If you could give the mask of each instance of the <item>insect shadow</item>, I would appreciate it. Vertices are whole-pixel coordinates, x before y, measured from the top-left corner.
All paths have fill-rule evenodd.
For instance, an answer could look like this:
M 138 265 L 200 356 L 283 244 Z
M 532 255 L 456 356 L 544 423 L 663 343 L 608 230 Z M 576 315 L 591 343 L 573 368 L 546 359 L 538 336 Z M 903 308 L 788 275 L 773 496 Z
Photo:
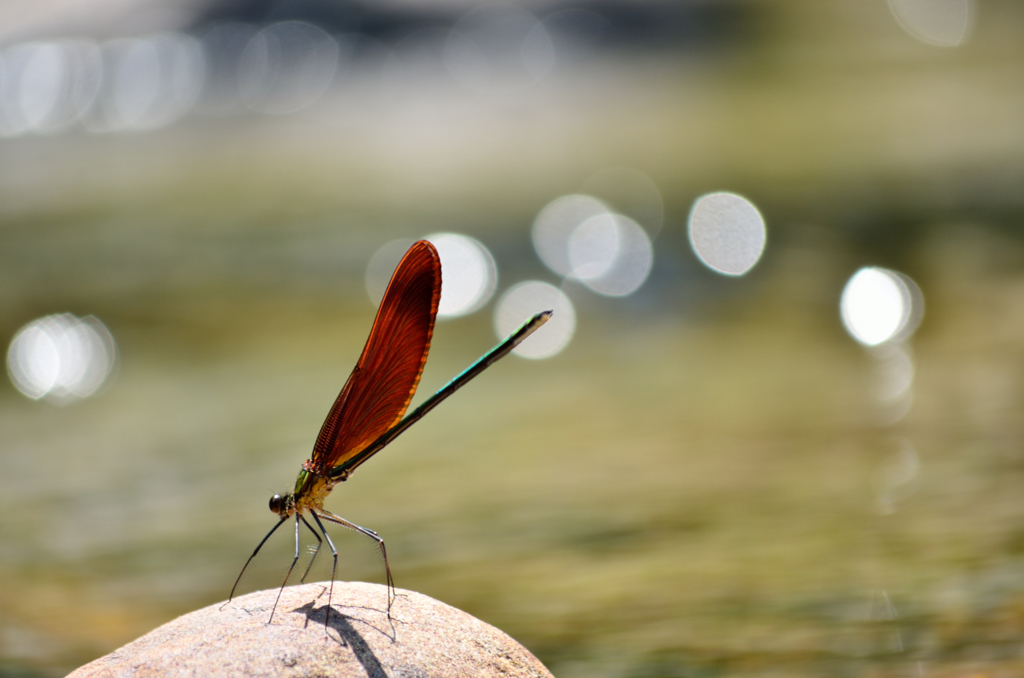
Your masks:
M 304 614 L 308 623 L 324 624 L 327 628 L 336 630 L 338 637 L 338 641 L 343 645 L 349 647 L 366 672 L 369 678 L 389 678 L 378 658 L 363 636 L 355 627 L 352 622 L 358 622 L 389 638 L 392 642 L 396 641 L 395 629 L 392 623 L 390 634 L 357 617 L 352 617 L 331 609 L 329 605 L 316 606 L 314 600 L 292 611 Z

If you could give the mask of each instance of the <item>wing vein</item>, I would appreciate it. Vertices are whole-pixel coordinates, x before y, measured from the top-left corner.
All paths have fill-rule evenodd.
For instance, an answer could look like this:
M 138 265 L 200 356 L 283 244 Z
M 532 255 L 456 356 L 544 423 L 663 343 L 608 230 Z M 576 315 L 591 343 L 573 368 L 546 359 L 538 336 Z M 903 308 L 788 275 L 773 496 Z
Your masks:
M 360 358 L 334 403 L 317 438 L 310 462 L 317 473 L 328 475 L 331 469 L 354 455 L 400 420 L 411 401 L 420 380 L 430 346 L 441 290 L 441 265 L 436 249 L 428 241 L 417 241 L 406 253 L 392 276 Z

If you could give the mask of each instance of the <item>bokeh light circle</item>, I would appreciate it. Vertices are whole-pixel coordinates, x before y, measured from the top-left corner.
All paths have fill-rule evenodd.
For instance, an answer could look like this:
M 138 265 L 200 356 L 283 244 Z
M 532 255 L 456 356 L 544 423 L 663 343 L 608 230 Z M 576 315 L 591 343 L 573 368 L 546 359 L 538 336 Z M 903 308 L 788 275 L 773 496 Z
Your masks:
M 50 126 L 47 121 L 58 106 L 69 77 L 68 68 L 63 50 L 56 43 L 30 43 L 11 50 L 10 59 L 11 63 L 17 63 L 16 58 L 20 56 L 22 60 L 18 91 L 18 107 L 25 124 L 32 129 L 43 130 Z
M 867 267 L 859 270 L 848 281 L 841 296 L 840 309 L 843 324 L 854 339 L 867 346 L 876 346 L 885 342 L 903 340 L 913 332 L 922 315 L 920 291 L 908 284 L 909 278 L 894 271 L 878 267 Z M 917 308 L 915 310 L 915 296 L 918 297 Z
M 476 239 L 456 233 L 437 233 L 426 237 L 435 246 L 441 259 L 442 269 L 442 292 L 438 312 L 438 318 L 452 318 L 469 314 L 483 307 L 493 295 L 497 284 L 497 267 L 488 249 Z
M 766 228 L 763 218 L 755 206 L 748 200 L 736 194 L 725 192 L 718 192 L 702 196 L 696 200 L 689 215 L 688 226 L 691 245 L 702 262 L 714 271 L 727 275 L 738 276 L 745 274 L 758 262 L 764 250 L 766 242 Z
M 102 68 L 100 47 L 94 42 L 82 38 L 47 42 L 34 42 L 17 44 L 6 50 L 0 62 L 0 135 L 13 136 L 27 132 L 50 133 L 61 130 L 81 117 L 93 102 L 99 89 Z
M 116 364 L 116 346 L 110 333 L 100 321 L 93 317 L 78 318 L 71 314 L 66 313 L 43 317 L 31 322 L 18 331 L 8 348 L 7 361 L 8 372 L 14 386 L 30 399 L 44 398 L 61 404 L 95 394 L 108 378 Z
M 245 107 L 242 99 L 240 87 L 240 72 L 243 56 L 247 47 L 260 30 L 256 25 L 232 22 L 214 25 L 200 37 L 206 64 L 206 75 L 202 94 L 195 108 L 199 113 L 218 116 L 238 113 Z
M 512 351 L 522 357 L 532 359 L 546 359 L 558 354 L 571 342 L 576 329 L 576 314 L 570 299 L 555 286 L 539 281 L 526 281 L 513 286 L 502 295 L 496 305 L 493 319 L 495 332 L 499 338 L 504 338 L 516 330 L 538 312 L 552 310 L 553 314 L 550 320 Z
M 202 90 L 205 68 L 204 53 L 198 40 L 185 34 L 168 33 L 144 37 L 119 39 L 108 42 L 102 48 L 103 72 L 96 101 L 83 118 L 84 125 L 91 131 L 100 133 L 124 130 L 150 130 L 169 125 L 190 111 Z
M 554 47 L 545 26 L 523 8 L 511 3 L 492 3 L 473 8 L 459 20 L 449 35 L 444 48 L 444 61 L 450 73 L 459 81 L 475 90 L 490 94 L 514 92 L 533 84 L 545 76 L 553 67 L 555 59 Z
M 653 249 L 651 241 L 645 230 L 633 220 L 619 214 L 603 214 L 590 218 L 575 228 L 569 239 L 570 261 L 573 265 L 573 274 L 593 291 L 606 296 L 626 296 L 636 291 L 646 280 L 653 265 Z
M 376 306 L 381 302 L 391 277 L 404 254 L 415 241 L 411 239 L 397 239 L 389 242 L 381 247 L 373 254 L 368 262 L 365 274 L 365 283 L 367 292 L 371 302 Z
M 873 349 L 871 354 L 874 361 L 876 376 L 872 389 L 872 394 L 881 404 L 890 404 L 897 403 L 911 392 L 914 380 L 915 368 L 913 356 L 907 344 L 889 341 Z
M 653 237 L 658 234 L 663 224 L 664 212 L 664 204 L 660 191 L 651 179 L 641 172 L 632 168 L 620 166 L 611 166 L 598 171 L 584 182 L 582 189 L 583 194 L 594 196 L 611 207 L 615 212 L 625 215 L 638 223 Z
M 911 36 L 920 41 L 935 46 L 952 47 L 963 44 L 969 35 L 974 15 L 973 0 L 889 0 L 889 9 L 898 24 Z
M 584 281 L 602 276 L 608 272 L 615 262 L 620 246 L 619 230 L 616 220 L 616 215 L 605 213 L 590 218 L 577 226 L 570 235 L 568 244 L 569 258 L 573 275 Z
M 238 59 L 239 90 L 242 101 L 253 110 L 269 114 L 295 113 L 315 102 L 330 86 L 339 62 L 340 46 L 329 34 L 314 25 L 298 21 L 286 21 L 269 26 L 258 33 L 249 42 Z
M 592 217 L 610 213 L 609 208 L 602 202 L 590 196 L 575 194 L 559 197 L 544 207 L 538 214 L 534 221 L 531 232 L 531 236 L 534 247 L 541 261 L 554 272 L 564 277 L 572 275 L 574 268 L 569 256 L 569 240 L 576 228 Z
M 493 296 L 497 283 L 497 268 L 492 255 L 484 245 L 475 239 L 461 234 L 449 233 L 438 233 L 425 237 L 437 248 L 442 264 L 442 294 L 438 312 L 438 318 L 452 318 L 469 314 L 482 308 Z M 370 259 L 366 268 L 365 281 L 367 292 L 372 302 L 377 305 L 382 299 L 390 278 L 402 257 L 414 241 L 410 239 L 397 239 L 382 246 Z

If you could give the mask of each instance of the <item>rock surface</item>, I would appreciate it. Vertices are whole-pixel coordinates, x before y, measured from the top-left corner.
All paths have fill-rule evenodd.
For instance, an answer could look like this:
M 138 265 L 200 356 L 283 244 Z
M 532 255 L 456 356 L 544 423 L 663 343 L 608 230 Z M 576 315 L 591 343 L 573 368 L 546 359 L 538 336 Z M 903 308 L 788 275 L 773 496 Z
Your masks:
M 451 676 L 552 677 L 545 667 L 526 649 L 503 632 L 459 610 L 417 593 L 398 589 L 389 622 L 386 612 L 386 587 L 375 584 L 335 582 L 329 624 L 325 630 L 328 582 L 285 588 L 271 624 L 267 623 L 278 589 L 257 592 L 184 615 L 117 650 L 74 671 L 72 678 L 103 676 L 200 676 L 207 678 L 238 676 L 437 678 Z

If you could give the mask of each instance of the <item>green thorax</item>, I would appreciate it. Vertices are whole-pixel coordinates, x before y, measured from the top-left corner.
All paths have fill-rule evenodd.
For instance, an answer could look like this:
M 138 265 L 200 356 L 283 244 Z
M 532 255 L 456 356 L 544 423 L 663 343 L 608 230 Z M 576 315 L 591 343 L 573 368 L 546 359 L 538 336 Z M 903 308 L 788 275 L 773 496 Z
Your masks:
M 304 467 L 297 477 L 293 494 L 295 502 L 297 508 L 322 508 L 323 501 L 333 488 L 336 482 L 312 472 Z

